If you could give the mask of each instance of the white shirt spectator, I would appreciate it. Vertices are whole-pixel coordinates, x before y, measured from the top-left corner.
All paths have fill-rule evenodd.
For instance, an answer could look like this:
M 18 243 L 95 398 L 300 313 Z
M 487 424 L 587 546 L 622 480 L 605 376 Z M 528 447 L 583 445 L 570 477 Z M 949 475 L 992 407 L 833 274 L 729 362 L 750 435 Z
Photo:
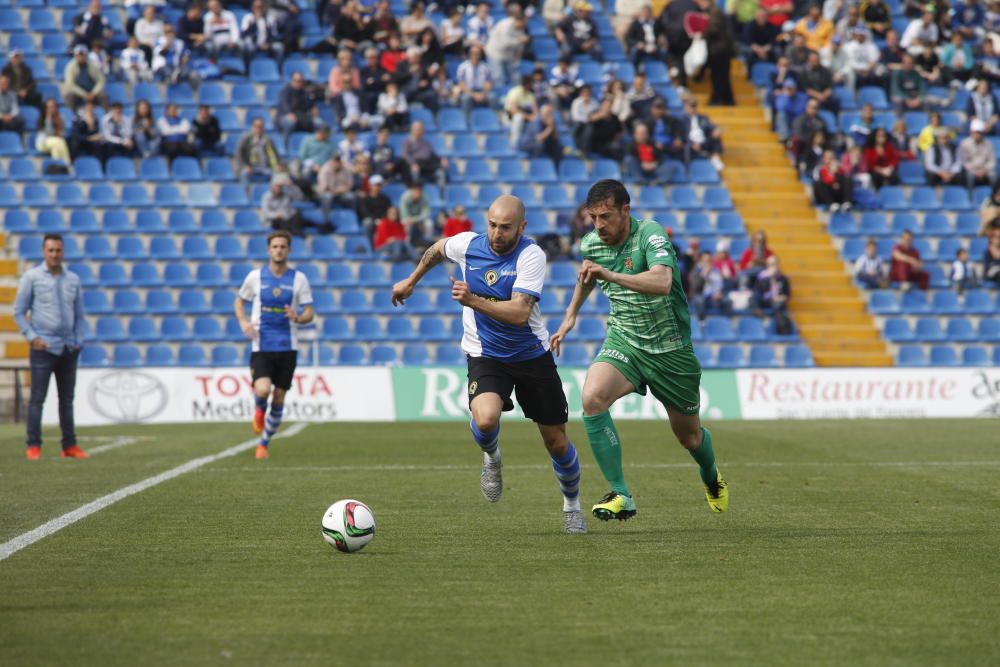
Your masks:
M 186 140 L 191 131 L 191 124 L 189 120 L 178 115 L 175 119 L 170 119 L 166 116 L 161 117 L 157 122 L 157 128 L 161 136 L 165 141 L 178 140 Z
M 458 67 L 455 80 L 456 84 L 460 84 L 464 83 L 468 90 L 476 92 L 484 90 L 488 83 L 492 83 L 492 76 L 488 65 L 482 61 L 475 65 L 469 60 L 465 60 Z
M 844 60 L 844 68 L 854 72 L 866 72 L 875 64 L 879 62 L 880 54 L 878 47 L 869 40 L 862 42 L 855 40 L 851 40 L 841 48 Z
M 494 26 L 494 20 L 491 15 L 481 19 L 478 15 L 475 15 L 468 20 L 467 25 L 468 39 L 470 44 L 477 44 L 484 47 L 488 41 Z
M 233 12 L 223 9 L 217 14 L 206 12 L 203 19 L 203 29 L 207 40 L 221 47 L 238 45 L 240 34 L 238 23 Z
M 392 114 L 403 113 L 407 112 L 408 108 L 407 100 L 402 92 L 399 92 L 395 95 L 389 95 L 386 91 L 379 94 L 377 102 L 378 115 L 387 116 Z
M 599 104 L 592 96 L 589 100 L 585 100 L 582 96 L 578 96 L 572 103 L 570 109 L 570 115 L 571 121 L 575 124 L 587 123 L 591 114 L 598 110 Z
M 933 22 L 926 26 L 923 23 L 922 19 L 918 17 L 912 20 L 904 31 L 900 41 L 900 46 L 909 51 L 914 55 L 919 55 L 923 49 L 923 42 L 938 43 L 940 35 L 937 24 Z
M 352 142 L 346 137 L 338 143 L 338 151 L 345 165 L 349 167 L 353 166 L 355 160 L 361 155 L 368 155 L 369 153 L 364 143 L 357 138 Z
M 517 25 L 512 17 L 507 17 L 498 22 L 490 32 L 485 49 L 486 54 L 489 59 L 507 62 L 515 61 L 520 59 L 525 33 Z
M 163 20 L 157 19 L 151 22 L 146 20 L 144 17 L 137 20 L 134 27 L 134 35 L 140 44 L 151 47 L 163 36 L 164 28 Z
M 113 144 L 122 145 L 133 138 L 133 131 L 131 119 L 123 114 L 119 121 L 115 121 L 112 113 L 107 113 L 102 118 L 100 122 L 100 126 L 102 138 L 105 142 Z
M 153 77 L 144 51 L 139 48 L 126 48 L 121 53 L 119 59 L 119 67 L 126 77 L 133 85 L 138 81 L 149 81 Z

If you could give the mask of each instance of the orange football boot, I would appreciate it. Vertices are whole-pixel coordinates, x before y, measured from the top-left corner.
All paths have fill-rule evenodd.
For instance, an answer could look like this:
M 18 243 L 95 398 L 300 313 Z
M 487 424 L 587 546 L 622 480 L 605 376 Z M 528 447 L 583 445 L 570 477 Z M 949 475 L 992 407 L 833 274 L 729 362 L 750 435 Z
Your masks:
M 73 445 L 62 450 L 61 456 L 64 458 L 69 458 L 80 459 L 89 458 L 90 455 L 88 454 L 77 445 Z

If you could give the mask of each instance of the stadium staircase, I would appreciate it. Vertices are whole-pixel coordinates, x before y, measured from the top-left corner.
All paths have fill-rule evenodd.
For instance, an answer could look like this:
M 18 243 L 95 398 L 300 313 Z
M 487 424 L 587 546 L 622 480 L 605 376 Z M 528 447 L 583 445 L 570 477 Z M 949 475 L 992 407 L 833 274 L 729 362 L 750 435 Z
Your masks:
M 25 359 L 28 353 L 27 345 L 19 333 L 13 317 L 13 305 L 17 288 L 18 263 L 16 259 L 5 250 L 7 241 L 7 235 L 0 231 L 0 359 Z
M 744 63 L 733 60 L 732 78 L 737 104 L 733 107 L 707 107 L 709 85 L 707 80 L 693 85 L 692 90 L 704 111 L 723 131 L 726 167 L 721 178 L 731 194 L 735 209 L 742 217 L 750 234 L 762 229 L 767 233 L 768 244 L 781 259 L 783 269 L 790 279 L 793 293 L 789 308 L 804 341 L 810 346 L 817 366 L 892 366 L 892 361 L 878 328 L 867 310 L 865 301 L 847 273 L 831 237 L 818 216 L 762 111 L 755 89 L 747 79 Z

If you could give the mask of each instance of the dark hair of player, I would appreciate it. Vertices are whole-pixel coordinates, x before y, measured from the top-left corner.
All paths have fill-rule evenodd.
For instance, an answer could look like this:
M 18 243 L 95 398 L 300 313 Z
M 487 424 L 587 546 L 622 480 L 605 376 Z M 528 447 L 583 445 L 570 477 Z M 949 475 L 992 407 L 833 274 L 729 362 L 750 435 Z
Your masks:
M 61 234 L 55 233 L 46 233 L 43 238 L 43 247 L 46 242 L 51 241 L 55 241 L 60 243 L 64 242 Z
M 619 209 L 624 206 L 630 203 L 630 198 L 627 190 L 621 182 L 611 179 L 605 179 L 594 184 L 589 190 L 585 204 L 586 208 L 590 208 L 611 199 L 614 207 Z
M 270 233 L 267 237 L 267 246 L 270 246 L 271 242 L 276 238 L 281 238 L 285 239 L 290 247 L 292 243 L 292 237 L 291 233 L 286 230 L 277 230 Z

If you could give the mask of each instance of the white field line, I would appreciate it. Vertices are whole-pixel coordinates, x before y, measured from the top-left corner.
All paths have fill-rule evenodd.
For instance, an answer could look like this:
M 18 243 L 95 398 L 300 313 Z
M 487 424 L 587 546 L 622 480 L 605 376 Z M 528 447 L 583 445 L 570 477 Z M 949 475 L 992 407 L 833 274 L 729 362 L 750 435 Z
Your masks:
M 154 439 L 150 437 L 120 436 L 122 437 L 113 438 L 109 444 L 99 446 L 87 449 L 87 453 L 92 456 L 116 449 L 134 444 L 142 440 L 150 440 Z
M 237 455 L 258 445 L 259 438 L 255 438 L 233 446 L 215 454 L 194 459 L 174 468 L 131 485 L 124 487 L 43 524 L 0 545 L 0 562 L 20 550 L 119 501 L 219 460 Z M 286 430 L 276 435 L 276 438 L 292 437 L 302 432 L 308 424 L 303 421 L 292 425 Z
M 298 466 L 283 467 L 277 466 L 259 466 L 215 467 L 198 471 L 204 473 L 233 472 L 265 472 L 269 473 L 290 472 L 367 472 L 422 471 L 465 471 L 479 469 L 479 465 L 421 465 L 388 464 L 382 465 Z M 989 461 L 894 461 L 872 462 L 764 462 L 722 463 L 721 468 L 807 468 L 811 467 L 826 468 L 853 467 L 897 467 L 901 468 L 979 466 L 1000 466 L 1000 460 Z M 663 464 L 624 464 L 624 467 L 634 469 L 688 469 L 695 463 L 665 463 Z M 550 470 L 552 466 L 537 464 L 505 464 L 503 468 L 511 470 Z M 582 464 L 582 468 L 597 468 L 592 464 Z

